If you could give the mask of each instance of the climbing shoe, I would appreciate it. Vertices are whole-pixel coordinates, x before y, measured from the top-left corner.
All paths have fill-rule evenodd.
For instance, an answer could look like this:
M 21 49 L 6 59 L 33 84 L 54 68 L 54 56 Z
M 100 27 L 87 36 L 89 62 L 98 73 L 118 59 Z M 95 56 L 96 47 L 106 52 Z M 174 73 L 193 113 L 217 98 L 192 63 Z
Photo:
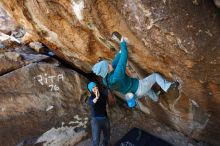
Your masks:
M 180 84 L 178 81 L 174 81 L 176 82 L 172 82 L 169 88 L 169 90 L 176 88 L 178 88 Z
M 121 34 L 115 31 L 112 33 L 112 39 L 119 43 L 120 43 L 122 36 Z

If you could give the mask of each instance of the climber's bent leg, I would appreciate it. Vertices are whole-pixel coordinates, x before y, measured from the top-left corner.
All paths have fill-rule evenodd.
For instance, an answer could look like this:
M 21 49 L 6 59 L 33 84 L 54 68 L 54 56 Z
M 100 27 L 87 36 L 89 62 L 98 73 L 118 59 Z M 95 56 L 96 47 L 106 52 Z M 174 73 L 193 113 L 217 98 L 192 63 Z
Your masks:
M 160 74 L 156 73 L 154 73 L 156 77 L 156 82 L 166 93 L 170 87 L 172 83 L 163 78 Z
M 151 89 L 150 90 L 147 86 L 146 88 L 146 84 L 144 80 L 139 80 L 139 85 L 137 90 L 135 94 L 138 98 L 143 98 L 141 97 L 147 96 L 151 99 L 156 102 L 158 101 L 158 97 L 155 92 Z
M 152 74 L 151 75 L 147 77 L 142 80 L 146 90 L 150 90 L 155 83 L 157 83 L 166 93 L 169 88 L 171 84 L 172 83 L 164 79 L 161 75 L 157 73 L 154 73 Z
M 135 94 L 138 98 L 143 98 L 141 97 L 147 96 L 155 102 L 159 101 L 158 100 L 158 97 L 154 91 L 154 90 L 151 89 L 147 91 L 144 87 L 141 80 L 140 82 L 139 80 L 139 84 L 138 89 Z
M 161 75 L 157 73 L 154 73 L 149 76 L 143 79 L 144 80 L 139 80 L 139 85 L 137 90 L 135 94 L 136 94 L 136 96 L 140 98 L 144 96 L 149 96 L 153 101 L 157 101 L 158 99 L 158 98 L 154 91 L 151 89 L 154 84 L 157 83 L 166 93 L 167 91 L 171 85 L 171 82 L 168 81 L 164 79 Z
M 159 98 L 158 97 L 156 93 L 155 94 L 154 90 L 150 89 L 146 94 L 147 96 L 155 102 L 157 102 Z

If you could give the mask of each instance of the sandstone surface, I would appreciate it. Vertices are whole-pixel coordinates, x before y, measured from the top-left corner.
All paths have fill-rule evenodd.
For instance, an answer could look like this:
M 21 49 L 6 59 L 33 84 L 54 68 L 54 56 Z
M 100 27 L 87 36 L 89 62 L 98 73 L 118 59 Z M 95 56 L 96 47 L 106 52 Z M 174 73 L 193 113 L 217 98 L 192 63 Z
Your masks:
M 219 145 L 220 127 L 220 98 L 220 80 L 219 76 L 220 68 L 220 50 L 220 11 L 215 5 L 213 1 L 207 0 L 177 1 L 157 0 L 153 1 L 135 0 L 90 0 L 86 1 L 82 0 L 52 0 L 48 1 L 44 0 L 1 0 L 0 4 L 16 21 L 26 29 L 30 39 L 42 43 L 53 50 L 57 55 L 85 72 L 90 72 L 93 64 L 97 62 L 100 58 L 105 58 L 111 60 L 119 49 L 118 44 L 111 40 L 111 33 L 117 31 L 129 39 L 128 47 L 129 51 L 129 64 L 130 74 L 142 78 L 146 75 L 153 72 L 159 72 L 165 76 L 168 80 L 181 80 L 181 85 L 179 93 L 170 93 L 161 97 L 160 104 L 154 103 L 145 100 L 141 101 L 151 110 L 150 115 L 160 121 L 167 124 L 180 131 L 192 138 L 205 141 L 215 145 Z

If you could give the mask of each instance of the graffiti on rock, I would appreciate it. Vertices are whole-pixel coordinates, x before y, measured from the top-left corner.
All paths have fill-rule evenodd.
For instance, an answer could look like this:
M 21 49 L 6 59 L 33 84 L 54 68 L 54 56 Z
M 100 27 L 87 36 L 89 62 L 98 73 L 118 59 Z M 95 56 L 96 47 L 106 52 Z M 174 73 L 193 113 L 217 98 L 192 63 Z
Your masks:
M 59 87 L 57 84 L 58 82 L 59 84 L 59 82 L 64 80 L 64 78 L 63 74 L 53 75 L 43 74 L 43 75 L 41 74 L 34 77 L 34 80 L 35 78 L 38 82 L 39 83 L 42 85 L 45 85 L 49 87 L 50 89 L 50 91 L 59 91 L 60 88 Z

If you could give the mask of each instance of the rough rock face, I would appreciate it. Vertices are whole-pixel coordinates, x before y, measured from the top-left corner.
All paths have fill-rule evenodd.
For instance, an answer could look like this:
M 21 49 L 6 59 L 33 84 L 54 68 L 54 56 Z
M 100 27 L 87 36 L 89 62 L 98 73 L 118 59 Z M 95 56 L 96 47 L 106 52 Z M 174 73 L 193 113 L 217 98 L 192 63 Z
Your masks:
M 219 9 L 220 7 L 220 0 L 214 0 L 215 4 Z
M 23 50 L 18 50 L 22 47 L 18 47 L 14 50 L 14 49 L 8 49 L 4 51 L 0 52 L 0 60 L 1 64 L 0 65 L 0 75 L 2 75 L 20 68 L 23 66 L 36 62 L 38 62 L 42 60 L 49 59 L 49 57 L 45 55 L 37 54 L 33 54 L 33 51 L 28 53 L 26 52 L 25 53 L 25 49 Z M 26 50 L 27 52 L 28 48 L 27 47 L 23 47 L 27 49 Z M 16 50 L 17 48 L 17 51 L 14 51 Z
M 78 128 L 81 136 L 78 135 L 78 141 L 88 133 L 85 130 L 88 119 L 86 113 L 87 113 L 79 102 L 87 96 L 86 84 L 87 80 L 76 72 L 68 69 L 59 67 L 54 64 L 50 64 L 41 62 L 43 63 L 33 63 L 4 75 L 0 77 L 0 122 L 0 145 L 14 145 L 30 137 L 38 136 L 54 126 L 60 126 L 67 122 L 73 122 L 73 130 L 78 127 L 74 127 L 74 122 L 76 122 L 80 119 L 84 120 L 83 124 L 79 125 Z
M 114 48 L 118 49 L 117 44 L 110 39 L 110 34 L 114 31 L 118 31 L 129 39 L 129 63 L 131 67 L 138 75 L 141 78 L 148 73 L 156 71 L 161 73 L 171 80 L 180 79 L 181 83 L 180 93 L 178 98 L 169 98 L 169 94 L 162 97 L 159 105 L 151 102 L 141 101 L 147 105 L 151 111 L 151 115 L 157 119 L 183 132 L 191 137 L 199 140 L 203 140 L 216 145 L 220 144 L 218 138 L 220 135 L 219 123 L 220 125 L 220 102 L 219 98 L 220 93 L 219 78 L 220 66 L 220 53 L 219 49 L 220 45 L 220 12 L 215 6 L 213 1 L 206 0 L 204 1 L 195 0 L 189 1 L 175 1 L 157 0 L 153 1 L 133 0 L 120 0 L 115 1 L 101 0 L 60 0 L 56 1 L 34 0 L 10 0 L 1 0 L 0 4 L 22 25 L 27 29 L 28 38 L 32 40 L 41 42 L 50 48 L 61 57 L 86 72 L 90 71 L 92 65 L 101 57 L 111 60 L 116 52 Z
M 7 52 L 0 54 L 0 63 L 1 61 L 0 70 L 0 75 L 2 75 L 3 74 L 11 71 L 21 67 L 22 65 L 23 64 L 19 61 L 21 61 L 21 57 L 20 54 L 19 54 L 15 52 Z M 6 64 L 8 65 L 5 65 Z
M 73 125 L 65 126 L 62 125 L 61 127 L 55 128 L 54 127 L 49 130 L 43 134 L 41 136 L 27 139 L 22 142 L 17 145 L 19 146 L 38 145 L 50 146 L 54 146 L 71 145 L 75 145 L 81 141 L 82 141 L 83 138 L 87 136 L 88 133 L 85 130 L 86 127 L 88 123 L 88 118 L 85 118 L 83 119 L 77 116 L 74 116 L 74 121 L 71 121 L 68 123 Z M 73 126 L 74 125 L 76 126 Z
M 12 31 L 16 29 L 17 25 L 15 21 L 10 18 L 5 11 L 6 10 L 3 10 L 0 6 L 0 32 L 2 32 L 8 34 Z

